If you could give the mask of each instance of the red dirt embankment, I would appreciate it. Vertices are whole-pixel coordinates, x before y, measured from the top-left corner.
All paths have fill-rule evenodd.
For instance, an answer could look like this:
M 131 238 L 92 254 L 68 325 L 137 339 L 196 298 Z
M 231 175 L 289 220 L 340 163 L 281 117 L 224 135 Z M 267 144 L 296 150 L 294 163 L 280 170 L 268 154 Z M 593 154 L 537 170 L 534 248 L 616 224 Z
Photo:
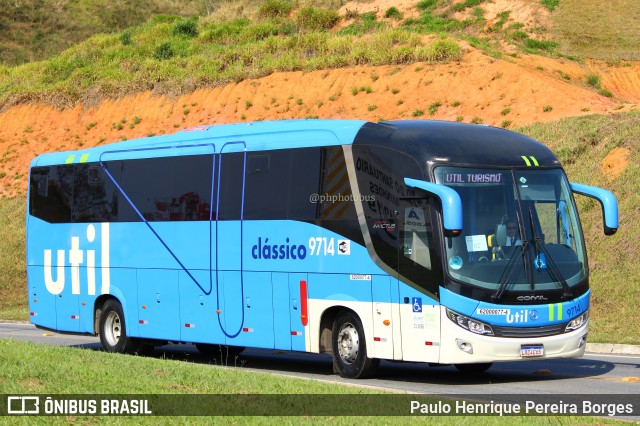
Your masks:
M 317 71 L 308 73 L 298 72 L 279 73 L 263 78 L 195 92 L 172 99 L 147 92 L 118 99 L 106 99 L 94 107 L 76 106 L 70 109 L 59 110 L 46 104 L 29 104 L 12 107 L 0 114 L 0 197 L 25 192 L 29 161 L 42 152 L 79 149 L 122 140 L 174 132 L 180 129 L 205 124 L 215 124 L 244 121 L 302 118 L 355 118 L 375 121 L 397 119 L 428 119 L 455 120 L 510 127 L 586 114 L 603 114 L 635 108 L 640 99 L 640 63 L 626 63 L 613 67 L 594 62 L 584 64 L 537 56 L 526 56 L 497 60 L 469 47 L 460 62 L 433 65 L 420 63 L 398 66 L 362 67 Z M 609 99 L 585 83 L 589 74 L 600 74 L 602 86 L 615 95 Z

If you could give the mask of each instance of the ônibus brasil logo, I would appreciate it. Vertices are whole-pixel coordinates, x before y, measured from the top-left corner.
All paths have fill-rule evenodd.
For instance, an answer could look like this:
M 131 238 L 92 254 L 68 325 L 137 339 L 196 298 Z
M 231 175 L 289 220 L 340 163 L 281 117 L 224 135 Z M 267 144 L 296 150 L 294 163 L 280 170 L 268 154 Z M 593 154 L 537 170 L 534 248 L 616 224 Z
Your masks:
M 54 295 L 60 294 L 64 289 L 66 281 L 66 270 L 65 257 L 70 265 L 72 294 L 80 294 L 80 285 L 81 279 L 80 266 L 85 264 L 88 295 L 96 295 L 96 249 L 81 250 L 81 236 L 71 236 L 71 248 L 68 252 L 68 258 L 65 250 L 56 250 L 57 261 L 55 279 L 53 277 L 53 266 L 52 261 L 53 251 L 49 249 L 44 249 L 44 279 L 47 290 Z M 109 227 L 109 223 L 101 223 L 100 228 L 101 289 L 100 294 L 108 294 L 110 289 Z M 90 223 L 86 230 L 86 240 L 82 237 L 83 247 L 88 243 L 90 248 L 95 247 L 96 233 L 96 227 Z

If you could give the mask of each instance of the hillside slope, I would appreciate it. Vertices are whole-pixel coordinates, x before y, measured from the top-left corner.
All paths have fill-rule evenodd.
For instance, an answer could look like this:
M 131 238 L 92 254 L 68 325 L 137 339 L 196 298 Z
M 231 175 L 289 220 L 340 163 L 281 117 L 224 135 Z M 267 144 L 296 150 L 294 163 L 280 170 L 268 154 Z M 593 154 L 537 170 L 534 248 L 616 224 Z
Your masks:
M 266 77 L 198 91 L 179 97 L 156 96 L 150 91 L 117 99 L 105 99 L 93 108 L 81 104 L 61 110 L 45 104 L 25 104 L 12 107 L 0 114 L 0 143 L 2 171 L 0 178 L 0 195 L 8 196 L 25 192 L 28 165 L 33 157 L 42 152 L 79 149 L 120 140 L 173 132 L 198 125 L 245 121 L 302 118 L 357 118 L 375 121 L 394 119 L 430 119 L 455 120 L 510 127 L 580 115 L 635 109 L 640 98 L 640 64 L 631 63 L 627 66 L 612 67 L 594 61 L 584 65 L 575 62 L 531 55 L 506 60 L 492 58 L 468 46 L 461 60 L 454 63 L 431 65 L 421 63 L 399 66 L 359 67 L 309 72 L 276 73 Z M 585 83 L 590 74 L 602 75 L 603 85 L 613 92 L 614 98 L 606 97 Z

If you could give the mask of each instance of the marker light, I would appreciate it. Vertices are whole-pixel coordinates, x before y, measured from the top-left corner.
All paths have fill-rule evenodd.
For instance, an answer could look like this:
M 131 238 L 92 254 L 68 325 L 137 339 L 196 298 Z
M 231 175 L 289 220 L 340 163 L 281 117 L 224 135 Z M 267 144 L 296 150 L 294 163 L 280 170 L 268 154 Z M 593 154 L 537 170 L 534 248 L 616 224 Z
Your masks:
M 484 323 L 467 317 L 457 313 L 447 308 L 446 307 L 446 311 L 448 318 L 459 326 L 474 333 L 482 335 L 492 335 L 494 334 L 492 329 L 489 325 Z
M 584 313 L 570 321 L 567 325 L 565 329 L 565 332 L 569 332 L 580 328 L 584 325 L 586 324 L 588 317 L 588 311 L 585 311 Z

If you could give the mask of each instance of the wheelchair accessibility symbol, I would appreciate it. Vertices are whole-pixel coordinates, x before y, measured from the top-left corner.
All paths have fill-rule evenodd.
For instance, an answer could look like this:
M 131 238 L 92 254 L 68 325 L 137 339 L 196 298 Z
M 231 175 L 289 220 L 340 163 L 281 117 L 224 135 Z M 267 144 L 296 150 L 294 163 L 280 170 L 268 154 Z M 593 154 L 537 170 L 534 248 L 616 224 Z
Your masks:
M 422 312 L 422 302 L 421 298 L 417 297 L 414 297 L 412 303 L 412 309 L 414 313 L 417 313 Z

